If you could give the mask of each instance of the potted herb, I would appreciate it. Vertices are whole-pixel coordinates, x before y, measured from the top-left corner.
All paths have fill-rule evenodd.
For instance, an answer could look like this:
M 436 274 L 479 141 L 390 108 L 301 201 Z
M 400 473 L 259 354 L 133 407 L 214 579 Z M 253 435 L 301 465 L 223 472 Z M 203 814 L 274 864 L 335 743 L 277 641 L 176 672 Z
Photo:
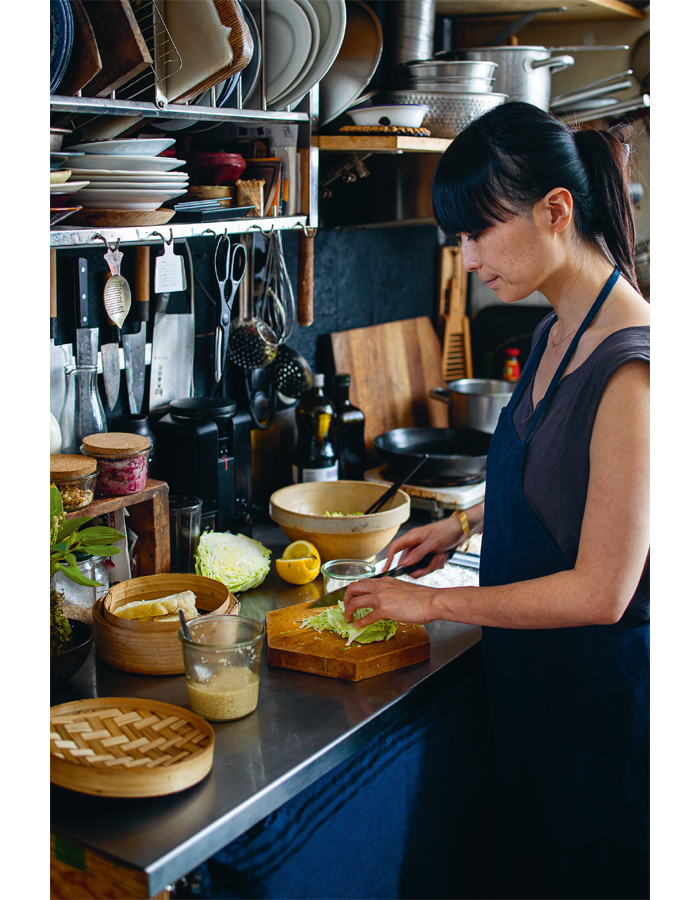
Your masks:
M 123 551 L 113 543 L 122 539 L 123 535 L 115 529 L 104 526 L 83 527 L 92 517 L 77 517 L 66 520 L 61 495 L 55 485 L 50 487 L 50 582 L 59 571 L 75 583 L 87 586 L 98 586 L 99 582 L 87 578 L 79 571 L 75 554 L 79 552 L 95 555 L 110 556 Z M 52 688 L 64 683 L 80 668 L 87 656 L 92 640 L 92 628 L 85 623 L 67 618 L 63 611 L 64 593 L 51 586 L 51 601 L 50 626 L 52 669 Z

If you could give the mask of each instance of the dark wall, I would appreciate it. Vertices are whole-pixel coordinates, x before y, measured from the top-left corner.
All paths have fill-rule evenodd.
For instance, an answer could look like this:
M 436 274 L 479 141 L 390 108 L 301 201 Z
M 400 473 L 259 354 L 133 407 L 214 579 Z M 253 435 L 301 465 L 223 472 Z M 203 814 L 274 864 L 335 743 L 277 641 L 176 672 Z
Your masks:
M 314 242 L 314 323 L 308 328 L 296 327 L 288 343 L 305 357 L 314 371 L 323 371 L 319 337 L 327 333 L 425 315 L 435 320 L 438 254 L 437 229 L 431 225 L 360 230 L 318 230 Z M 211 255 L 214 237 L 200 237 L 188 240 L 199 282 L 195 281 L 195 392 L 197 396 L 213 395 L 215 388 L 213 377 L 213 336 L 218 288 L 213 276 Z M 106 325 L 102 295 L 108 267 L 104 259 L 105 245 L 96 242 L 95 248 L 65 249 L 58 252 L 58 343 L 71 342 L 75 336 L 73 263 L 77 257 L 87 258 L 89 277 L 89 327 Z M 283 245 L 288 271 L 296 293 L 296 266 L 297 233 L 284 233 Z M 189 292 L 172 293 L 168 309 L 173 314 L 189 310 Z M 225 377 L 225 395 L 236 396 L 241 379 L 241 371 L 232 366 Z M 125 246 L 122 273 L 133 287 L 133 248 Z M 262 271 L 265 241 L 258 235 L 255 260 L 256 271 Z M 123 385 L 122 395 L 112 414 L 129 411 Z M 152 259 L 162 252 L 161 245 L 152 245 Z M 123 330 L 132 330 L 128 316 Z M 185 254 L 184 248 L 176 243 L 176 252 Z

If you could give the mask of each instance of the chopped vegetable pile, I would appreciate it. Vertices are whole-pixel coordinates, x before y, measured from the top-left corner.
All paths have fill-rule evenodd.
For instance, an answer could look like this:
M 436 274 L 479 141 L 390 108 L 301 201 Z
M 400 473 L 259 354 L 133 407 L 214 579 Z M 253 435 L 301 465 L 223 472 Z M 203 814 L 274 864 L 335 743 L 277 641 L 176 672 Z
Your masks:
M 382 619 L 357 629 L 344 620 L 344 605 L 341 599 L 336 606 L 325 608 L 317 615 L 304 620 L 304 627 L 313 628 L 318 632 L 325 631 L 333 631 L 342 637 L 347 639 L 346 646 L 350 646 L 354 641 L 363 644 L 392 638 L 397 629 L 397 621 Z M 353 622 L 359 619 L 371 612 L 371 608 L 363 608 L 355 611 L 353 615 Z
M 358 516 L 363 515 L 363 512 L 357 512 L 345 513 L 341 511 L 335 511 L 331 512 L 327 510 L 323 515 L 330 517 Z

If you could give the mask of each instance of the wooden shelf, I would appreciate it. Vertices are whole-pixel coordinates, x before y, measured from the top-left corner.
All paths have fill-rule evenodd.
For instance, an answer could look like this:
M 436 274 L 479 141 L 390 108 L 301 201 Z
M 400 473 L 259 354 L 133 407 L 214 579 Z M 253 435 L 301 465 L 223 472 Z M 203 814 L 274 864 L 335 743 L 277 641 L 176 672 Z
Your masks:
M 145 488 L 137 493 L 116 497 L 99 497 L 85 508 L 66 513 L 66 519 L 84 516 L 96 517 L 120 509 L 129 508 L 129 525 L 138 536 L 136 551 L 139 575 L 157 574 L 170 571 L 170 546 L 168 488 L 167 483 L 148 478 Z
M 398 153 L 409 152 L 420 152 L 443 153 L 451 143 L 451 139 L 434 138 L 403 135 L 331 135 L 316 137 L 318 149 L 323 151 L 346 152 Z
M 477 16 L 481 17 L 498 16 L 500 20 L 506 13 L 515 16 L 536 10 L 546 10 L 551 6 L 553 12 L 540 12 L 537 19 L 544 22 L 558 22 L 584 20 L 631 19 L 644 19 L 647 15 L 646 11 L 619 0 L 570 0 L 560 3 L 554 0 L 550 3 L 544 3 L 540 0 L 436 0 L 436 11 L 437 15 L 456 16 Z M 565 12 L 557 11 L 560 6 L 566 6 Z

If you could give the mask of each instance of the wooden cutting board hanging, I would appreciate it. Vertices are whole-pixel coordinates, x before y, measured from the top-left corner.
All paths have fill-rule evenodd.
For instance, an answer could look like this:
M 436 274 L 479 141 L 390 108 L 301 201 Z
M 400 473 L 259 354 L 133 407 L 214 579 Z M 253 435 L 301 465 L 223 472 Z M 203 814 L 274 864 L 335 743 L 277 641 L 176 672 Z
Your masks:
M 391 430 L 404 427 L 449 427 L 448 408 L 444 403 L 429 398 L 431 388 L 445 387 L 439 339 L 430 319 L 426 316 L 325 335 L 326 369 L 329 379 L 334 372 L 351 374 L 350 401 L 365 413 L 365 445 L 368 465 L 379 465 L 379 458 L 374 449 L 374 437 Z
M 267 645 L 268 663 L 273 666 L 350 681 L 359 681 L 425 660 L 430 657 L 430 640 L 425 627 L 399 623 L 397 631 L 391 640 L 347 647 L 345 639 L 332 632 L 318 633 L 315 629 L 302 627 L 301 623 L 305 618 L 318 614 L 318 609 L 308 609 L 304 603 L 266 613 Z
M 473 378 L 473 370 L 469 319 L 465 313 L 467 282 L 467 273 L 461 268 L 460 247 L 443 247 L 441 253 L 440 276 L 440 318 L 443 343 L 442 350 L 442 371 L 445 381 Z

